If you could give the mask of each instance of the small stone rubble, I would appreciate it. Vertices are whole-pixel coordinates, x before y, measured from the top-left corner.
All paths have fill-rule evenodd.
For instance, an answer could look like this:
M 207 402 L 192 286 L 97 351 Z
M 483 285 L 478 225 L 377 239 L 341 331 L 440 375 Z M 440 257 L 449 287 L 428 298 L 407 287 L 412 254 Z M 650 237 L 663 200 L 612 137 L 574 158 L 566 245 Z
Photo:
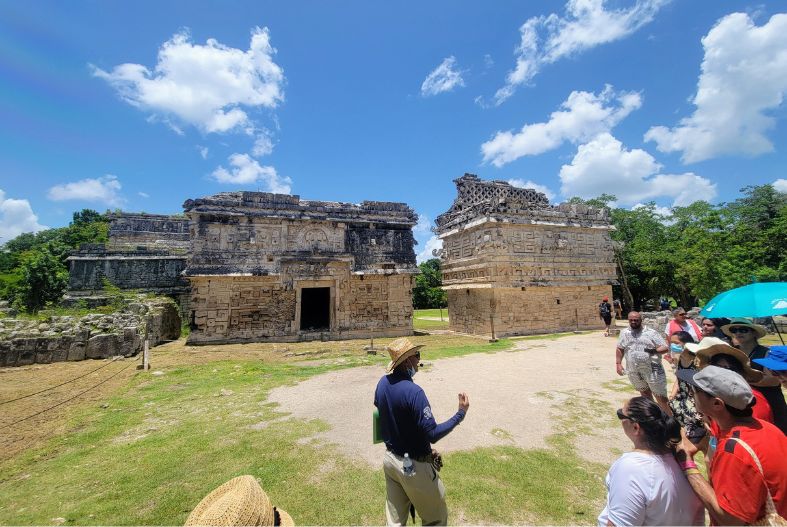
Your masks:
M 168 298 L 140 299 L 111 314 L 89 314 L 81 317 L 73 316 L 52 316 L 44 321 L 12 318 L 0 318 L 0 367 L 25 365 L 89 359 L 102 359 L 119 355 L 127 357 L 134 356 L 143 349 L 146 331 L 151 347 L 180 337 L 181 321 L 176 303 Z

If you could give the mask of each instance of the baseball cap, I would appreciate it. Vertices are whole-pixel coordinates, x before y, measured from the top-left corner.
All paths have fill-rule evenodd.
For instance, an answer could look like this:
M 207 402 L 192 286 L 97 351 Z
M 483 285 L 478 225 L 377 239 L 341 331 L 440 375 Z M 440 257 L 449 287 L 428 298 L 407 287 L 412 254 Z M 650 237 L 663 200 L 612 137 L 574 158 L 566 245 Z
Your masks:
M 753 395 L 751 388 L 742 376 L 732 371 L 717 366 L 709 365 L 699 371 L 688 369 L 677 370 L 676 374 L 678 378 L 721 400 L 727 405 L 740 410 L 747 408 L 752 401 Z

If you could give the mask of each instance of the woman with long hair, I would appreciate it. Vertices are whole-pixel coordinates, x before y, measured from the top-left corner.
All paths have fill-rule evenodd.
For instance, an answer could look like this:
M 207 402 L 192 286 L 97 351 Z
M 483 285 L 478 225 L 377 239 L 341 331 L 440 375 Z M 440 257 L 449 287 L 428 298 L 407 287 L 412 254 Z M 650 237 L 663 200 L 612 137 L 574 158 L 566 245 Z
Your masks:
M 622 455 L 610 468 L 606 478 L 608 494 L 606 506 L 598 518 L 598 525 L 602 527 L 614 525 L 704 525 L 704 510 L 674 457 L 675 447 L 681 439 L 680 425 L 673 417 L 668 415 L 652 400 L 640 396 L 631 399 L 616 412 L 624 432 L 633 444 L 633 450 Z

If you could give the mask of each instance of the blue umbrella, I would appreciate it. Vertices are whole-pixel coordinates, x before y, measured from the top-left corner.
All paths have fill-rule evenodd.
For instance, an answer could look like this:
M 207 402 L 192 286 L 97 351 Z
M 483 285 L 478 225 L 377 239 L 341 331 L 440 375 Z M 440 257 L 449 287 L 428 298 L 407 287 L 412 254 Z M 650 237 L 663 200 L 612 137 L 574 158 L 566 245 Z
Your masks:
M 754 317 L 752 318 L 770 317 L 787 313 L 787 282 L 758 282 L 721 293 L 709 301 L 704 307 L 700 313 L 703 317 L 715 318 Z

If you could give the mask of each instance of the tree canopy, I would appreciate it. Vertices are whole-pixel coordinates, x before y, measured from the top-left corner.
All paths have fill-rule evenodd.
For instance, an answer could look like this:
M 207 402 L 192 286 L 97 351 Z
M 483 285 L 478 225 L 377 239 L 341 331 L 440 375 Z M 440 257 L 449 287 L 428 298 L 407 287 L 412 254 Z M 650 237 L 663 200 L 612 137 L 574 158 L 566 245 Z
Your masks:
M 441 265 L 439 259 L 434 258 L 424 262 L 419 265 L 420 272 L 416 277 L 416 283 L 413 289 L 413 307 L 417 309 L 440 308 L 446 307 L 447 303 L 446 294 L 441 288 L 442 283 L 441 274 Z
M 741 190 L 742 196 L 732 202 L 714 205 L 700 200 L 687 206 L 671 208 L 668 215 L 661 214 L 653 202 L 631 210 L 609 206 L 616 199 L 608 194 L 592 200 L 572 198 L 571 202 L 609 207 L 614 230 L 612 234 L 620 284 L 615 292 L 629 308 L 641 308 L 649 300 L 655 300 L 661 296 L 674 298 L 679 304 L 687 307 L 702 304 L 720 292 L 756 281 L 787 281 L 787 194 L 776 191 L 772 185 L 747 186 Z
M 43 230 L 37 233 L 24 233 L 5 243 L 0 251 L 0 297 L 10 301 L 14 307 L 30 312 L 37 312 L 49 302 L 56 302 L 64 293 L 68 284 L 68 272 L 66 260 L 70 253 L 84 243 L 105 243 L 108 239 L 108 220 L 106 216 L 89 209 L 73 213 L 73 221 L 66 227 Z

